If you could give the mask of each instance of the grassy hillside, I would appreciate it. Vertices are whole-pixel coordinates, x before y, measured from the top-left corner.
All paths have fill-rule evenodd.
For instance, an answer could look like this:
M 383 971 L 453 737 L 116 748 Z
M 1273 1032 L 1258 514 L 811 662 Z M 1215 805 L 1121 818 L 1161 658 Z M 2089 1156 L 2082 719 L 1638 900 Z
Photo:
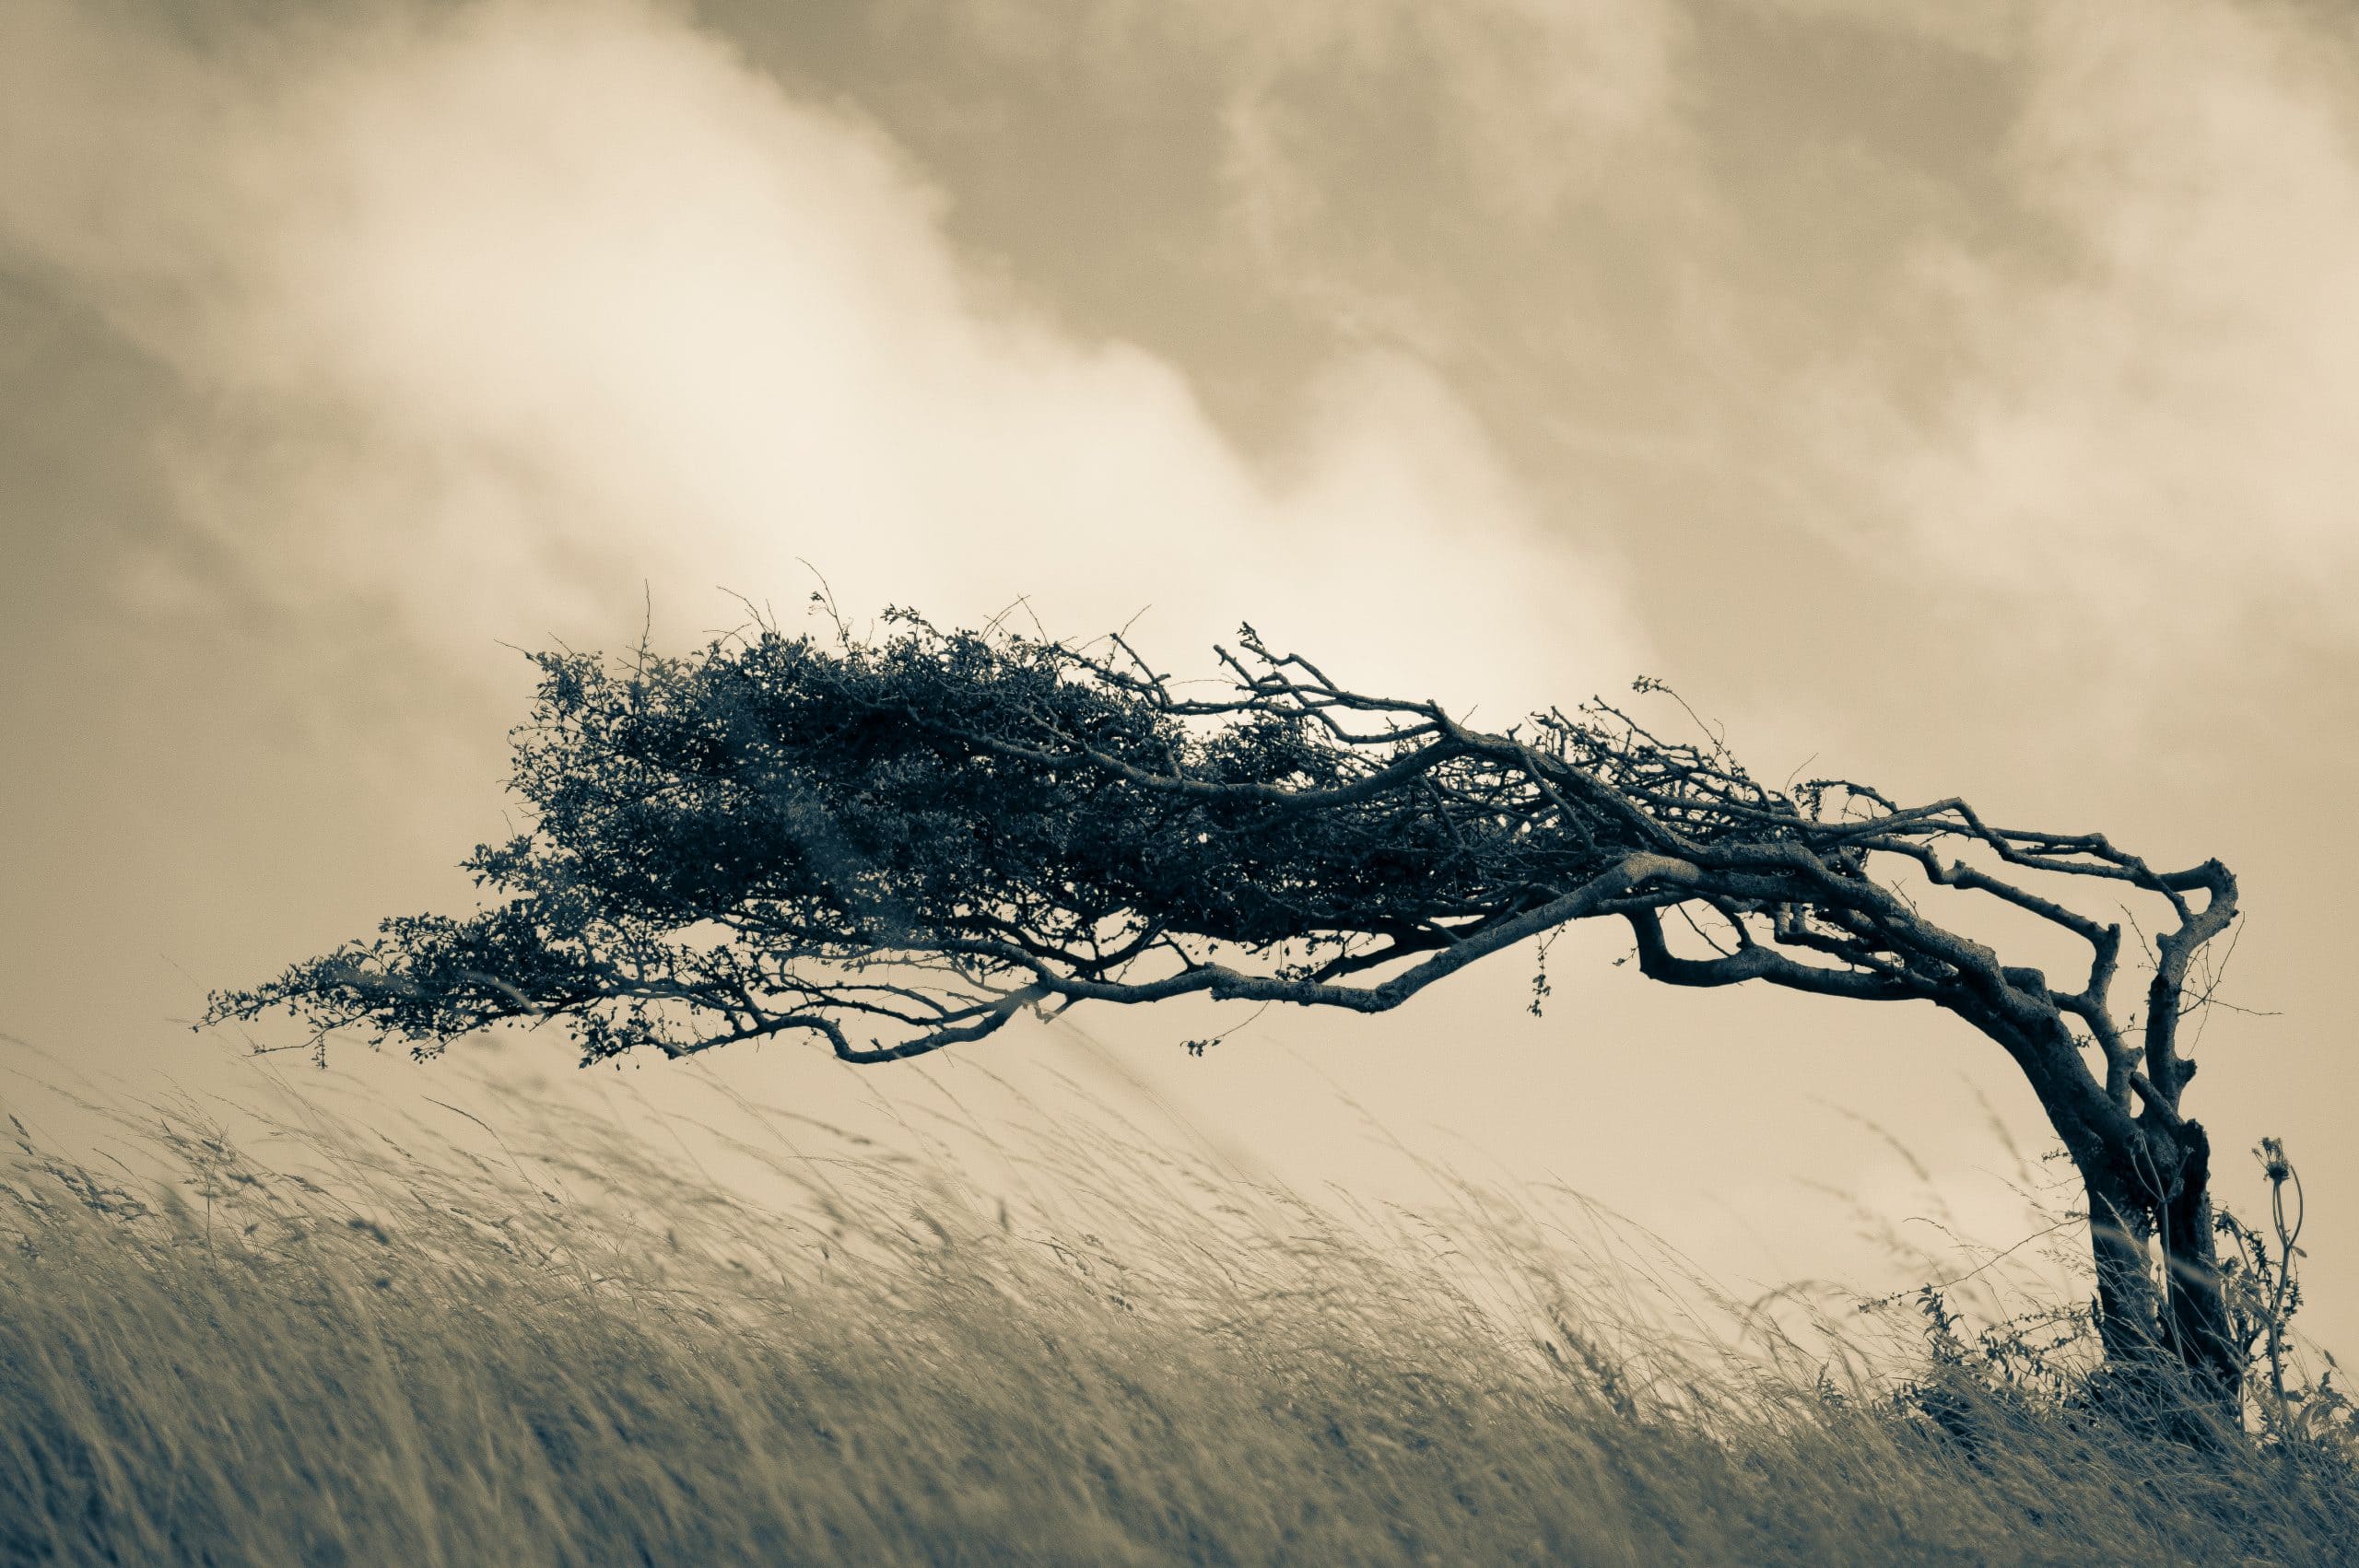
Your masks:
M 1447 1216 L 1389 1215 L 1359 1226 L 1109 1136 L 1078 1134 L 1015 1155 L 1041 1199 L 1018 1214 L 915 1166 L 853 1148 L 770 1156 L 800 1198 L 768 1208 L 680 1181 L 623 1135 L 553 1126 L 473 1143 L 315 1120 L 235 1138 L 193 1115 L 152 1110 L 126 1122 L 113 1159 L 70 1163 L 17 1126 L 0 1226 L 0 1562 L 430 1563 L 949 1562 L 2321 1562 L 2359 1560 L 2359 1484 L 2333 1461 L 2242 1448 L 2207 1457 L 2074 1421 L 1954 1371 L 1941 1404 L 1966 1444 L 1887 1394 L 1904 1367 L 1784 1338 L 1743 1357 L 1639 1310 L 1644 1281 L 1607 1278 L 1519 1204 L 1466 1188 Z

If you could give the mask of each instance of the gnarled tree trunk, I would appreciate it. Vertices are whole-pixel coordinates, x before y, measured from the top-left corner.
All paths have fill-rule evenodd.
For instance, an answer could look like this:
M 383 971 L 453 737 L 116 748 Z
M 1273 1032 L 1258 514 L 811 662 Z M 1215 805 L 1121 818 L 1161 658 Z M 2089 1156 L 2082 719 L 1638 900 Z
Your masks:
M 2174 1407 L 2189 1403 L 2228 1428 L 2240 1422 L 2245 1361 L 2231 1331 L 2209 1195 L 2210 1141 L 2201 1123 L 2168 1116 L 2158 1103 L 2133 1123 L 2133 1139 L 2106 1144 L 2091 1158 L 2075 1150 L 2075 1161 L 2086 1189 L 2097 1295 L 2097 1324 L 2109 1365 L 2139 1398 Z

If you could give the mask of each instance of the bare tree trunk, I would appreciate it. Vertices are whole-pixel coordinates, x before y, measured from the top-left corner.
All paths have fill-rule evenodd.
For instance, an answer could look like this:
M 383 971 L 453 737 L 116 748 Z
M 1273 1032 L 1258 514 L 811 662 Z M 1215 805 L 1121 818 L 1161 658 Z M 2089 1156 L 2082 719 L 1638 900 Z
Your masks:
M 2210 1144 L 2201 1124 L 2180 1117 L 2175 1101 L 2193 1071 L 2176 1053 L 2171 1028 L 2181 1008 L 2176 975 L 2149 1000 L 2166 1024 L 2149 1032 L 2147 1059 L 2156 1078 L 2140 1078 L 2127 1047 L 2116 1054 L 2102 1085 L 2083 1065 L 2082 1047 L 2036 970 L 2009 970 L 2014 1015 L 1971 997 L 1942 1003 L 2007 1049 L 2029 1082 L 2082 1176 L 2086 1196 L 2097 1292 L 2096 1318 L 2110 1380 L 2133 1408 L 2162 1416 L 2168 1430 L 2199 1442 L 2241 1425 L 2244 1358 L 2231 1330 L 2209 1196 Z M 2186 940 L 2165 938 L 2165 961 L 2183 970 Z M 2128 1109 L 2133 1086 L 2148 1103 L 2134 1117 Z
M 2092 1253 L 2097 1286 L 2097 1326 L 2107 1360 L 2129 1367 L 2153 1359 L 2161 1348 L 2162 1303 L 2155 1288 L 2148 1244 L 2153 1231 L 2150 1210 L 2133 1176 L 2109 1161 L 2096 1168 L 2082 1167 L 2087 1195 Z
M 2146 1127 L 2145 1147 L 2132 1153 L 2113 1151 L 2081 1168 L 2089 1199 L 2092 1251 L 2097 1281 L 2097 1324 L 2110 1373 L 2135 1400 L 2165 1418 L 2192 1403 L 2191 1420 L 2165 1419 L 2169 1430 L 2196 1438 L 2240 1425 L 2243 1367 L 2231 1335 L 2208 1195 L 2209 1142 L 2199 1123 L 2182 1122 L 2173 1129 Z M 2159 1239 L 2163 1279 L 2157 1283 L 2151 1244 Z
M 2209 1194 L 2210 1141 L 2200 1123 L 2187 1120 L 2174 1134 L 2181 1152 L 2176 1188 L 2163 1207 L 2164 1256 L 2169 1289 L 2170 1328 L 2183 1364 L 2207 1397 L 2224 1405 L 2233 1419 L 2240 1410 L 2244 1366 L 2232 1335 L 2217 1252 L 2212 1211 Z

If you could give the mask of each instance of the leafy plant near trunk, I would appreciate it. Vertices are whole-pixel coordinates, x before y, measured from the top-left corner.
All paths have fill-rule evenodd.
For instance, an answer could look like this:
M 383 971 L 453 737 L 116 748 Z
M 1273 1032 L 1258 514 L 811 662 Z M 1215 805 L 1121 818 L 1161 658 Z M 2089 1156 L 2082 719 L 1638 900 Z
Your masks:
M 674 1057 L 777 1034 L 808 1034 L 850 1062 L 892 1062 L 987 1036 L 1021 1012 L 1190 996 L 1383 1012 L 1472 963 L 1581 919 L 1625 921 L 1645 975 L 1677 987 L 1763 984 L 1860 1002 L 1931 1002 L 1998 1045 L 2023 1072 L 2086 1186 L 2103 1346 L 2120 1369 L 2174 1366 L 2218 1410 L 2236 1409 L 2246 1360 L 2215 1246 L 2209 1138 L 2180 1106 L 2196 1065 L 2182 1051 L 2181 1021 L 2208 997 L 2208 949 L 2236 919 L 2236 880 L 2218 860 L 2163 869 L 2097 833 L 1996 825 L 1959 797 L 1906 805 L 1865 783 L 1831 778 L 1778 789 L 1755 779 L 1717 737 L 1669 739 L 1603 701 L 1485 731 L 1429 703 L 1362 695 L 1246 629 L 1213 688 L 1174 685 L 1117 637 L 1094 650 L 1002 633 L 945 632 L 899 612 L 882 638 L 788 637 L 766 626 L 683 658 L 544 653 L 533 720 L 517 731 L 514 785 L 534 810 L 532 830 L 466 862 L 500 901 L 470 917 L 411 916 L 256 989 L 216 996 L 215 1021 L 288 1008 L 324 1031 L 355 1026 L 431 1051 L 465 1032 L 523 1016 L 565 1027 L 592 1060 L 647 1047 Z M 1980 906 L 2035 922 L 2078 945 L 2086 965 L 2060 981 L 1966 933 Z M 2150 912 L 2151 974 L 2124 981 L 2124 924 L 2109 916 L 2134 899 Z

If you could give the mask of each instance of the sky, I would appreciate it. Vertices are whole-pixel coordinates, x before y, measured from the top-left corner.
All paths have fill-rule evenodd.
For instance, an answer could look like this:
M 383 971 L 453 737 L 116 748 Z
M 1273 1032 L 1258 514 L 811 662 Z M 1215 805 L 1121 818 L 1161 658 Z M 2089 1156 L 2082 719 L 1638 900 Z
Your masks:
M 468 907 L 460 857 L 509 829 L 504 738 L 531 689 L 522 648 L 695 647 L 761 607 L 793 626 L 818 586 L 856 619 L 908 604 L 947 625 L 1019 613 L 1076 638 L 1127 624 L 1165 669 L 1201 674 L 1240 620 L 1368 690 L 1445 700 L 1483 721 L 1665 678 L 1766 778 L 1837 771 L 1916 800 L 1962 793 L 1995 818 L 2106 832 L 2160 864 L 2226 860 L 2249 913 L 2186 1107 L 2212 1126 L 2224 1197 L 2259 1211 L 2248 1145 L 2282 1134 L 2308 1183 L 2312 1331 L 2359 1347 L 2359 1164 L 2343 936 L 2359 678 L 2359 26 L 2339 6 L 2283 0 L 1895 5 L 1859 0 L 1362 0 L 330 3 L 18 0 L 0 13 L 0 1032 L 132 1088 L 218 1078 L 228 1046 L 187 1031 L 208 989 L 249 983 L 402 911 Z M 1929 1010 L 1650 987 L 1615 931 L 1576 930 L 1551 952 L 1549 1010 L 1531 1018 L 1529 954 L 1498 958 L 1376 1020 L 1273 1012 L 1196 1060 L 1188 1007 L 1099 1011 L 992 1043 L 982 1063 L 846 1071 L 775 1048 L 712 1070 L 800 1106 L 1078 1070 L 1167 1107 L 1248 1166 L 1313 1185 L 1398 1181 L 1379 1145 L 1593 1192 L 1742 1287 L 1877 1266 L 1853 1241 L 1852 1200 L 1903 1224 L 1939 1199 L 1992 1246 L 2022 1234 L 1993 1117 L 2035 1152 L 2051 1141 L 1995 1047 Z

